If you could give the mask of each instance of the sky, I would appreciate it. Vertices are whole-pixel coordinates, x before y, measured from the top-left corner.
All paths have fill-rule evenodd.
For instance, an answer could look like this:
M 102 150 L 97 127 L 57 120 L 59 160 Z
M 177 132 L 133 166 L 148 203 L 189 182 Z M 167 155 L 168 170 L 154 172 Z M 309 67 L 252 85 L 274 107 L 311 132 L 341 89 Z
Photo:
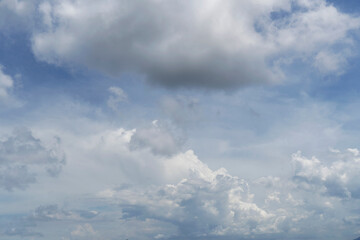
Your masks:
M 352 240 L 360 236 L 360 81 L 360 2 L 356 0 L 200 0 L 194 1 L 168 0 L 0 0 L 0 240 L 151 240 Z

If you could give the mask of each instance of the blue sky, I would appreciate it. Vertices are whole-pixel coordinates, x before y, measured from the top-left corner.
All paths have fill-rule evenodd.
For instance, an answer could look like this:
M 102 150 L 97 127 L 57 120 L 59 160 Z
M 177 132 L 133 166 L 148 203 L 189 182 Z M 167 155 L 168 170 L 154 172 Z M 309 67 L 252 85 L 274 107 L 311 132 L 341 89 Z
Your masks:
M 39 1 L 0 0 L 0 205 L 0 239 L 99 240 L 132 239 L 248 239 L 351 240 L 360 236 L 360 187 L 358 174 L 360 170 L 359 144 L 360 140 L 359 54 L 360 3 L 356 1 L 296 0 L 259 0 L 255 1 L 217 0 L 184 1 L 168 0 L 106 1 L 90 0 Z

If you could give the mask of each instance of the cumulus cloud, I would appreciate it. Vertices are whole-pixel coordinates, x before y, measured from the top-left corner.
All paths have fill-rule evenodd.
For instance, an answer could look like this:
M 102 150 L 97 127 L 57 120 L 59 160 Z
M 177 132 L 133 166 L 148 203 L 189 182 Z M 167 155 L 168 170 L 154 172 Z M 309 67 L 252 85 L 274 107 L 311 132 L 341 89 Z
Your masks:
M 243 180 L 228 174 L 225 169 L 220 169 L 216 171 L 210 170 L 205 164 L 200 161 L 196 161 L 197 164 L 187 165 L 190 175 L 175 185 L 168 185 L 161 187 L 154 187 L 145 191 L 140 189 L 128 189 L 112 190 L 112 195 L 106 195 L 105 192 L 100 192 L 99 196 L 104 197 L 108 197 L 122 207 L 122 218 L 127 219 L 137 218 L 144 219 L 154 219 L 166 223 L 170 223 L 176 226 L 178 231 L 177 236 L 186 237 L 190 239 L 197 237 L 204 237 L 222 235 L 240 234 L 244 236 L 248 236 L 252 233 L 263 233 L 276 232 L 277 230 L 272 221 L 274 216 L 259 208 L 252 200 L 252 196 L 249 191 L 247 182 Z
M 356 199 L 360 198 L 360 187 L 358 183 L 360 179 L 358 173 L 360 169 L 360 158 L 357 157 L 358 153 L 358 149 L 348 149 L 349 154 L 341 154 L 338 160 L 333 162 L 330 164 L 325 164 L 315 157 L 309 158 L 302 156 L 300 152 L 293 155 L 292 159 L 294 167 L 294 180 L 300 188 L 310 191 L 316 191 L 323 194 L 344 199 L 354 198 Z
M 103 149 L 121 151 L 123 155 L 117 155 L 119 161 L 134 161 L 140 156 L 144 157 L 159 169 L 152 176 L 162 175 L 161 183 L 133 185 L 124 185 L 112 188 L 106 188 L 95 195 L 87 195 L 80 200 L 83 210 L 68 210 L 57 205 L 44 205 L 37 208 L 32 213 L 6 230 L 6 235 L 21 236 L 48 236 L 46 232 L 38 233 L 30 230 L 41 224 L 51 227 L 67 226 L 58 231 L 67 239 L 93 239 L 134 238 L 143 240 L 154 239 L 306 239 L 330 239 L 334 240 L 353 236 L 357 230 L 359 219 L 356 213 L 359 209 L 357 193 L 358 179 L 355 174 L 359 171 L 359 150 L 350 147 L 346 152 L 333 151 L 335 159 L 326 163 L 314 158 L 309 159 L 296 152 L 289 163 L 293 165 L 293 172 L 281 177 L 264 177 L 251 182 L 232 175 L 224 169 L 212 170 L 196 156 L 192 150 L 181 152 L 171 157 L 158 156 L 152 159 L 147 155 L 138 155 L 130 150 L 125 151 L 135 131 L 118 130 L 102 136 Z M 138 168 L 135 175 L 143 175 L 142 168 Z M 70 204 L 79 205 L 79 198 Z M 145 165 L 140 160 L 134 164 Z M 128 156 L 132 154 L 137 155 L 132 159 Z M 100 213 L 93 209 L 101 209 Z M 152 154 L 150 150 L 146 154 Z
M 83 140 L 85 142 L 79 144 L 84 147 L 82 151 L 87 152 L 93 160 L 108 165 L 110 172 L 118 168 L 122 173 L 120 176 L 118 171 L 114 172 L 118 177 L 122 176 L 130 182 L 153 184 L 152 183 L 168 182 L 173 183 L 188 175 L 187 166 L 190 162 L 197 161 L 192 152 L 181 152 L 184 141 L 183 136 L 170 126 L 155 120 L 150 126 L 129 130 L 121 129 L 115 129 L 98 133 Z M 176 164 L 181 162 L 185 164 Z
M 0 141 L 0 187 L 10 191 L 14 189 L 26 189 L 31 184 L 35 182 L 38 174 L 46 174 L 53 177 L 57 176 L 65 163 L 65 157 L 60 147 L 60 139 L 56 138 L 52 144 L 47 146 L 39 139 L 35 138 L 29 130 L 24 128 L 20 128 L 15 130 L 11 136 L 5 137 Z
M 360 22 L 358 18 L 342 13 L 324 0 L 306 1 L 300 0 L 262 1 L 206 0 L 191 2 L 142 0 L 136 1 L 115 1 L 78 0 L 74 1 L 54 1 L 42 6 L 46 30 L 39 30 L 33 33 L 32 47 L 37 58 L 50 63 L 62 64 L 76 63 L 100 70 L 111 75 L 117 75 L 125 71 L 134 71 L 146 75 L 152 82 L 169 87 L 190 87 L 227 88 L 252 84 L 278 82 L 283 78 L 281 62 L 297 60 L 307 62 L 325 72 L 339 71 L 349 55 L 343 52 L 344 48 L 353 46 L 352 39 L 348 33 L 359 28 Z
M 348 229 L 348 237 L 356 233 L 357 219 L 353 212 L 358 210 L 357 199 L 354 195 L 354 186 L 358 186 L 358 180 L 355 173 L 359 170 L 357 165 L 359 161 L 355 149 L 350 149 L 346 152 L 336 156 L 336 160 L 328 167 L 315 158 L 308 159 L 297 153 L 292 156 L 292 163 L 294 167 L 294 173 L 288 177 L 266 177 L 250 182 L 231 175 L 224 169 L 214 171 L 201 161 L 191 152 L 186 153 L 188 158 L 194 161 L 177 158 L 176 162 L 183 165 L 191 173 L 175 184 L 161 185 L 144 188 L 140 187 L 124 187 L 104 190 L 96 195 L 101 199 L 115 208 L 121 208 L 120 214 L 122 221 L 135 223 L 140 226 L 148 221 L 155 221 L 157 230 L 148 234 L 144 239 L 160 238 L 165 239 L 273 239 L 281 238 L 292 239 L 301 237 L 315 239 L 337 239 L 341 236 L 340 229 Z M 176 227 L 174 231 L 166 231 L 169 223 Z M 170 169 L 177 169 L 176 163 Z M 264 188 L 257 189 L 260 184 Z

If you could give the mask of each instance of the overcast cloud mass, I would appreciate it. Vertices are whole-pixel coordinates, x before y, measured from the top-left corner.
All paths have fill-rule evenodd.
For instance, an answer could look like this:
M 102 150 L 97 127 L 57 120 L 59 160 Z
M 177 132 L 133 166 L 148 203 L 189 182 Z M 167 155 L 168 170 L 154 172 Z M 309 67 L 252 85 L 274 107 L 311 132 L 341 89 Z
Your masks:
M 353 240 L 360 237 L 360 85 L 359 81 L 360 3 L 355 0 L 194 0 L 0 0 L 0 206 L 0 239 L 9 240 L 151 240 Z

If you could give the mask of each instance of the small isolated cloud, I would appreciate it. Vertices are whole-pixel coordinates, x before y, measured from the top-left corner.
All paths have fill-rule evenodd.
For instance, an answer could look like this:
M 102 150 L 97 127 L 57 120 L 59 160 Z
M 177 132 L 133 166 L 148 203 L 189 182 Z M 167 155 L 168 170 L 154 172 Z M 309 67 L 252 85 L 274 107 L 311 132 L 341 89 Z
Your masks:
M 123 102 L 127 101 L 127 94 L 121 88 L 112 86 L 108 89 L 110 93 L 110 95 L 107 102 L 108 107 L 115 111 L 118 111 L 119 104 Z
M 9 190 L 20 189 L 24 190 L 31 184 L 35 182 L 38 174 L 46 174 L 52 177 L 58 176 L 65 162 L 65 157 L 60 148 L 60 139 L 56 138 L 51 145 L 47 146 L 39 139 L 35 138 L 30 130 L 24 128 L 20 128 L 15 130 L 11 136 L 5 137 L 0 141 L 0 187 Z
M 16 74 L 15 76 L 12 76 L 4 72 L 5 68 L 1 65 L 0 66 L 0 105 L 2 108 L 7 107 L 18 107 L 22 105 L 22 103 L 16 98 L 14 93 L 16 88 L 17 82 L 21 76 L 20 74 Z
M 256 1 L 216 0 L 207 0 L 179 2 L 175 0 L 163 1 L 139 0 L 141 1 L 113 0 L 100 1 L 92 0 L 78 0 L 74 1 L 57 1 L 41 5 L 44 29 L 38 29 L 33 33 L 32 48 L 37 58 L 50 63 L 61 64 L 78 64 L 99 70 L 111 75 L 118 75 L 126 71 L 131 71 L 145 74 L 151 82 L 168 87 L 235 88 L 247 85 L 280 82 L 284 76 L 282 67 L 278 62 L 290 62 L 295 59 L 302 61 L 309 66 L 315 66 L 323 72 L 342 72 L 343 65 L 350 56 L 344 49 L 350 49 L 354 46 L 349 31 L 358 30 L 360 23 L 360 19 L 341 12 L 325 0 L 306 1 L 302 0 L 286 0 L 276 1 L 262 0 Z
M 11 76 L 8 75 L 4 73 L 3 68 L 4 70 L 4 67 L 0 65 L 0 100 L 3 101 L 4 101 L 9 98 L 10 92 L 13 88 L 14 86 L 14 81 Z

